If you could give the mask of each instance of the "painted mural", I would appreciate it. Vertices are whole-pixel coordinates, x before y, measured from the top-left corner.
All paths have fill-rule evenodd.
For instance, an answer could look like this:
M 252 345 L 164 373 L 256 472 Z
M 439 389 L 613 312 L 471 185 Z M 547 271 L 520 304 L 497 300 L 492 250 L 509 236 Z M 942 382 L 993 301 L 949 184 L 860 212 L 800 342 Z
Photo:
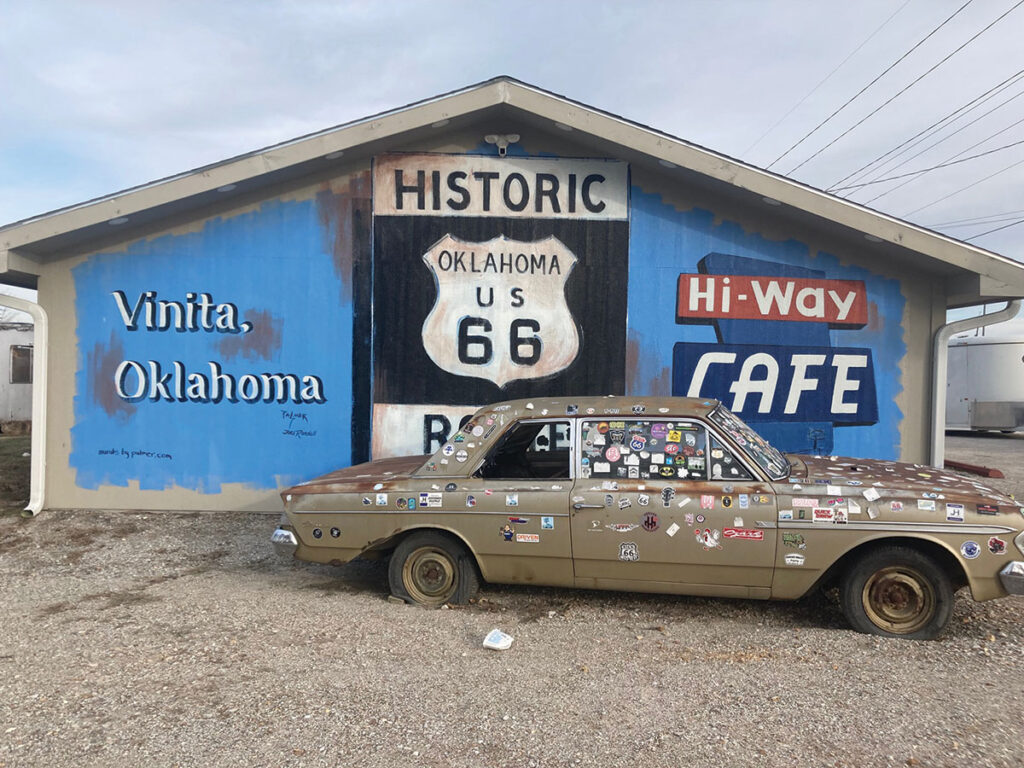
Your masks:
M 628 165 L 621 161 L 490 155 L 391 154 L 374 159 L 373 382 L 373 456 L 432 452 L 480 404 L 519 397 L 623 393 L 625 385 L 626 286 L 628 270 Z
M 375 325 L 373 456 L 431 452 L 479 405 L 501 399 L 546 394 L 631 393 L 719 398 L 783 450 L 819 454 L 841 453 L 898 459 L 900 412 L 894 401 L 901 390 L 899 367 L 905 351 L 900 324 L 905 306 L 899 283 L 793 240 L 773 241 L 700 209 L 682 211 L 635 186 L 623 198 L 629 221 L 625 254 L 614 237 L 604 246 L 600 220 L 590 220 L 585 234 L 557 239 L 571 205 L 561 194 L 575 194 L 591 169 L 552 158 L 396 155 L 378 159 L 374 177 L 374 267 Z M 537 269 L 544 254 L 559 255 L 558 269 Z M 531 304 L 524 309 L 514 285 L 530 285 Z M 518 274 L 499 259 L 523 258 Z M 627 332 L 626 355 L 621 359 L 618 328 Z M 528 252 L 537 263 L 527 274 Z M 578 202 L 576 212 L 595 214 Z
M 628 164 L 613 160 L 489 155 L 391 154 L 375 158 L 372 169 L 303 199 L 273 200 L 249 210 L 89 257 L 73 269 L 79 355 L 70 460 L 79 487 L 189 488 L 213 495 L 227 483 L 268 491 L 368 458 L 432 452 L 480 405 L 498 400 L 547 396 L 621 394 L 717 397 L 784 451 L 898 458 L 904 298 L 898 282 L 793 240 L 771 240 L 700 208 L 681 210 L 631 183 Z
M 840 261 L 834 255 L 812 251 L 797 240 L 772 241 L 733 222 L 717 221 L 709 210 L 678 210 L 655 195 L 632 189 L 629 297 L 629 393 L 719 398 L 779 448 L 794 452 L 899 458 L 901 414 L 894 401 L 901 390 L 900 363 L 905 353 L 901 323 L 905 301 L 898 281 Z
M 254 211 L 206 222 L 199 230 L 136 242 L 118 252 L 95 254 L 74 268 L 79 358 L 70 462 L 80 488 L 137 484 L 143 491 L 182 487 L 215 494 L 228 482 L 256 489 L 273 489 L 349 463 L 352 457 L 352 362 L 353 306 L 351 280 L 353 244 L 351 195 L 336 196 L 328 190 L 315 199 L 269 202 Z

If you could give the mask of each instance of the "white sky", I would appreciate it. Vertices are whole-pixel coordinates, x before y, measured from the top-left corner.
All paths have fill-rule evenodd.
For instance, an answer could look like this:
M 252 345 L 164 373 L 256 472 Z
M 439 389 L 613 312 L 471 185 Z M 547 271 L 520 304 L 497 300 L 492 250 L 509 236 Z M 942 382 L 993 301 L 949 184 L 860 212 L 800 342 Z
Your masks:
M 162 2 L 28 2 L 0 0 L 0 225 L 505 74 L 764 167 L 957 10 L 967 0 L 726 0 L 699 2 L 326 2 Z M 1024 11 L 1022 6 L 824 153 L 790 175 L 816 186 L 827 187 L 1024 68 Z M 1008 212 L 1024 218 L 1024 144 L 930 174 L 872 203 L 873 207 L 926 225 Z M 774 169 L 785 174 L 1019 2 L 1015 0 L 973 0 L 965 10 Z M 1008 127 L 964 156 L 1024 140 L 1024 75 L 1021 80 L 915 152 L 1017 94 L 1022 95 L 896 171 L 905 172 L 937 164 Z M 977 244 L 1024 261 L 1024 224 L 973 241 Z M 827 81 L 760 142 L 759 138 L 896 12 L 895 16 Z M 1022 164 L 915 214 L 910 211 L 1015 163 Z M 964 239 L 1014 219 L 940 230 Z M 851 198 L 861 202 L 893 186 L 876 185 Z

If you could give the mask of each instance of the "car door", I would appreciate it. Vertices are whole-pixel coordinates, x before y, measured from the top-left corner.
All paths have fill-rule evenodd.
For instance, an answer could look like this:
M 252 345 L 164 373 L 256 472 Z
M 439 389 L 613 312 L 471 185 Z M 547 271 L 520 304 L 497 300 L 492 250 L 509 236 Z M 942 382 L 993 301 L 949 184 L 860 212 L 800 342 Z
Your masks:
M 472 475 L 458 484 L 466 492 L 467 520 L 465 527 L 487 580 L 504 583 L 529 583 L 572 586 L 571 544 L 569 528 L 569 495 L 572 487 L 573 455 L 571 418 L 522 420 L 511 425 L 498 439 Z
M 571 524 L 575 585 L 585 587 L 694 592 L 698 594 L 753 595 L 752 588 L 768 590 L 774 559 L 776 517 L 774 495 L 743 454 L 698 420 L 676 418 L 668 419 L 580 419 L 578 475 L 573 489 Z

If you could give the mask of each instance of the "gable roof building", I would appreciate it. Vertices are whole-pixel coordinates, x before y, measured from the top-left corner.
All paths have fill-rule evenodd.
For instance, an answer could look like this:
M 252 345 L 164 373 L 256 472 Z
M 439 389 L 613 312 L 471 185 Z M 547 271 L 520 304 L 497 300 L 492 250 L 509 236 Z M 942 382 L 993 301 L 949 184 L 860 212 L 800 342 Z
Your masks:
M 37 401 L 33 507 L 274 509 L 278 488 L 371 456 L 430 451 L 478 404 L 519 396 L 606 394 L 715 396 L 785 449 L 928 461 L 932 439 L 934 339 L 949 308 L 1024 297 L 1024 266 L 1014 260 L 881 213 L 653 129 L 505 76 L 0 228 L 0 282 L 39 289 L 36 317 Z

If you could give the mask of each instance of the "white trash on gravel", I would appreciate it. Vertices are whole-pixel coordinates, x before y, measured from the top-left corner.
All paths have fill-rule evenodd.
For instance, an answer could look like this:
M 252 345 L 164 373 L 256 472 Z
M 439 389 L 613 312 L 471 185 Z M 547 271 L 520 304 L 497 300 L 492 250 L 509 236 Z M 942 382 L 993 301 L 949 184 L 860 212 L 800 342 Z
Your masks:
M 496 627 L 486 636 L 483 642 L 483 647 L 495 650 L 506 650 L 511 647 L 514 639 L 511 635 L 506 634 Z

